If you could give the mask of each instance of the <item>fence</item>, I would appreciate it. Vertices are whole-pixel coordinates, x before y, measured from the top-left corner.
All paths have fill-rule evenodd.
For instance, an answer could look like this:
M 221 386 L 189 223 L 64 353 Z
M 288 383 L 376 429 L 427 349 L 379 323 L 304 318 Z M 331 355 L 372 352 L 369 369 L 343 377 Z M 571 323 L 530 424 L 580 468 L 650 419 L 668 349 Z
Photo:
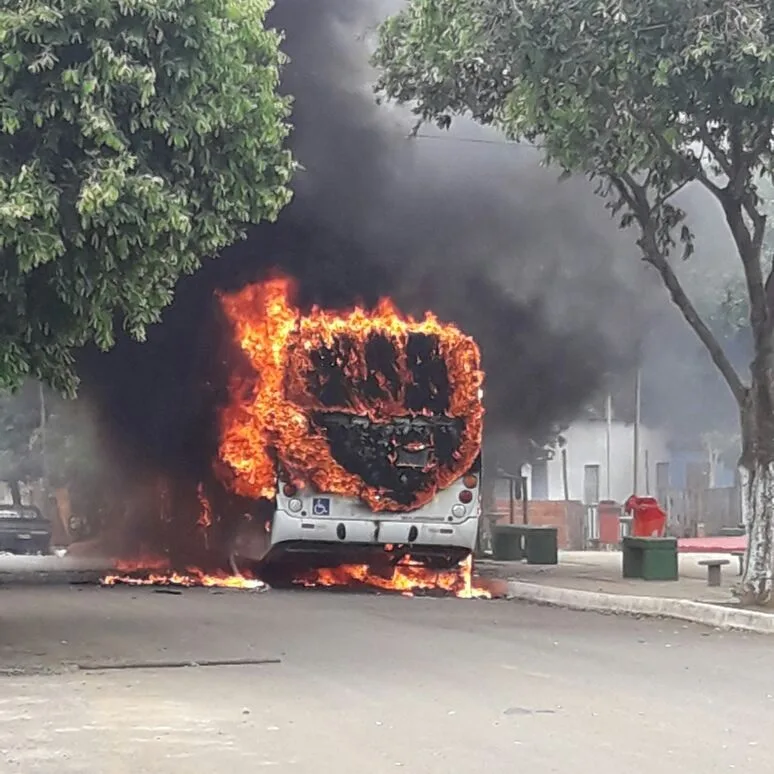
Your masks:
M 718 535 L 723 527 L 736 527 L 741 521 L 741 502 L 739 489 L 735 487 L 722 488 L 675 490 L 660 493 L 658 500 L 668 511 L 668 534 L 678 537 L 694 537 L 699 531 L 699 525 L 703 525 L 703 534 L 709 536 Z M 575 502 L 553 501 L 533 501 L 528 504 L 528 523 L 535 525 L 550 525 L 559 527 L 559 547 L 574 550 L 596 546 L 600 538 L 599 514 L 597 505 L 583 505 Z M 500 523 L 508 523 L 509 503 L 504 500 L 497 500 L 491 518 Z M 523 504 L 517 501 L 515 509 L 515 523 L 523 523 Z M 621 535 L 626 534 L 629 528 L 622 522 Z
M 741 521 L 741 499 L 738 487 L 679 490 L 669 490 L 665 499 L 669 516 L 668 527 L 670 534 L 679 537 L 697 536 L 699 524 L 703 525 L 704 535 L 718 535 L 722 527 L 736 527 Z
M 674 490 L 662 491 L 658 496 L 658 502 L 668 511 L 668 534 L 677 537 L 694 537 L 700 533 L 708 536 L 719 535 L 723 527 L 737 527 L 741 521 L 741 504 L 739 488 L 734 487 L 721 488 Z M 597 505 L 585 505 L 584 546 L 593 547 L 598 544 L 600 537 L 599 513 Z M 621 535 L 628 533 L 627 523 L 622 521 Z
M 583 547 L 586 548 L 594 547 L 598 542 L 600 537 L 599 530 L 599 514 L 598 505 L 585 505 L 585 513 L 583 535 Z

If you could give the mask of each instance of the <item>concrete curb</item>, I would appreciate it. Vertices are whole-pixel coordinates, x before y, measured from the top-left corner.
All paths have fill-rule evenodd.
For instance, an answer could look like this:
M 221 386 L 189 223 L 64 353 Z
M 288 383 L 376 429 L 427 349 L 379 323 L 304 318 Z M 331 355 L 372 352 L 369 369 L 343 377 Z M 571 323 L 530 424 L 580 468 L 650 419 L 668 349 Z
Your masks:
M 687 621 L 725 630 L 741 630 L 764 634 L 774 634 L 774 615 L 748 610 L 682 599 L 612 594 L 548 586 L 516 581 L 508 581 L 508 599 L 555 606 L 584 611 L 670 618 Z

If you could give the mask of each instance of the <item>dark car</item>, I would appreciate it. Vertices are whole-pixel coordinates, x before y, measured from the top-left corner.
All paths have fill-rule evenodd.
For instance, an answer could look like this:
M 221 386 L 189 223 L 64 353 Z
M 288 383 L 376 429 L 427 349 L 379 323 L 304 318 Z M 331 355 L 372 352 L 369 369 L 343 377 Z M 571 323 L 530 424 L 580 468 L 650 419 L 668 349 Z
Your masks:
M 0 505 L 0 552 L 7 552 L 17 554 L 49 554 L 52 536 L 51 524 L 35 506 Z

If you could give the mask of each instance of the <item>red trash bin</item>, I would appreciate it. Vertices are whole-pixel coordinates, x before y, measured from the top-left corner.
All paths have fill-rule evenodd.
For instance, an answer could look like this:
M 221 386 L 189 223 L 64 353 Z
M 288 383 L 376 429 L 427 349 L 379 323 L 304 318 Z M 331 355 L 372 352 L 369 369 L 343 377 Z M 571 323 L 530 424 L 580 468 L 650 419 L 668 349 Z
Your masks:
M 637 537 L 664 537 L 666 530 L 667 515 L 659 505 L 657 500 L 652 497 L 640 497 L 633 494 L 625 503 L 625 512 L 632 515 L 632 536 Z

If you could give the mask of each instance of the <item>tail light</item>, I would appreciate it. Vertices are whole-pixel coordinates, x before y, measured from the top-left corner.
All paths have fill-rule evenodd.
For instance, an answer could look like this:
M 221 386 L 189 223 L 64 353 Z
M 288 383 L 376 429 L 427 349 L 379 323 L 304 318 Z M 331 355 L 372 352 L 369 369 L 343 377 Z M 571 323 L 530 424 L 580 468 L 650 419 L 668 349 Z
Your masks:
M 473 495 L 471 491 L 467 489 L 460 491 L 458 498 L 461 503 L 466 504 L 471 503 L 473 499 Z
M 283 487 L 283 494 L 287 497 L 292 497 L 298 492 L 297 487 L 292 484 L 285 484 Z
M 471 474 L 467 474 L 463 479 L 463 483 L 466 488 L 470 489 L 474 489 L 477 485 L 478 481 L 476 476 Z

